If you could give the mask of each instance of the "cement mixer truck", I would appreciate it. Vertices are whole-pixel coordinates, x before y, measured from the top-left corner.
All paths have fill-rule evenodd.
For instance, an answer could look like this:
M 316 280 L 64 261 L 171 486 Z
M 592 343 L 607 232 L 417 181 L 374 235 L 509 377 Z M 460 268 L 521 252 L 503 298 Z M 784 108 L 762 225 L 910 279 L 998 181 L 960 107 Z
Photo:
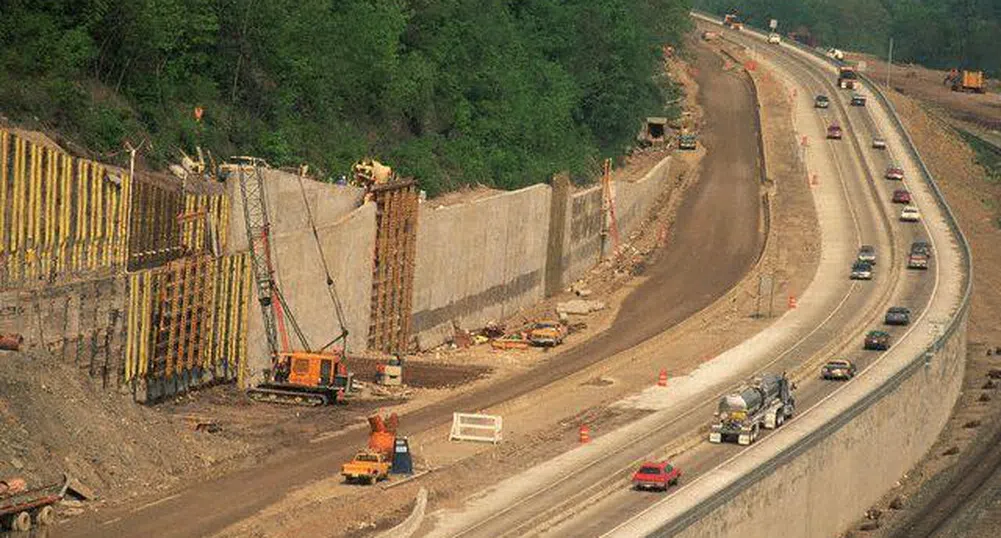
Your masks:
M 730 442 L 736 441 L 739 445 L 750 445 L 756 440 L 761 428 L 776 429 L 794 414 L 795 402 L 791 394 L 791 385 L 785 375 L 767 373 L 740 386 L 736 391 L 722 397 L 710 428 L 709 441 L 713 443 Z

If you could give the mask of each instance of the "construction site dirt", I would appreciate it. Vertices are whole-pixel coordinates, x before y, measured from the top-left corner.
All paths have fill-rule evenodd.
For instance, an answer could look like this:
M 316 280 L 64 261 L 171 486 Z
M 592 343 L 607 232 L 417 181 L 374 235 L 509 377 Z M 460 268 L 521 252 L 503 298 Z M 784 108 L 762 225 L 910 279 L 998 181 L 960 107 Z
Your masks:
M 422 408 L 412 402 L 402 409 L 400 433 L 412 436 L 447 425 L 453 411 L 473 411 L 488 408 L 551 384 L 662 333 L 726 294 L 758 259 L 762 242 L 757 140 L 746 78 L 719 74 L 720 59 L 703 51 L 698 54 L 697 78 L 704 89 L 702 98 L 713 107 L 701 139 L 711 151 L 700 177 L 671 216 L 677 223 L 665 237 L 668 248 L 631 257 L 635 267 L 643 266 L 643 276 L 630 281 L 617 263 L 608 264 L 594 292 L 612 291 L 609 310 L 589 321 L 588 330 L 561 350 L 516 352 L 530 358 L 454 390 L 430 388 L 456 385 L 481 374 L 472 368 L 442 381 L 429 381 L 428 389 L 436 392 Z M 161 536 L 211 535 L 228 528 L 227 534 L 242 535 L 242 527 L 227 527 L 256 514 L 287 495 L 295 499 L 295 488 L 315 481 L 318 475 L 336 476 L 336 470 L 366 438 L 360 417 L 375 407 L 390 407 L 394 401 L 374 400 L 345 413 L 339 406 L 334 412 L 286 409 L 263 412 L 262 423 L 285 424 L 325 413 L 341 416 L 343 422 L 321 422 L 305 427 L 269 453 L 254 455 L 259 460 L 226 474 L 216 468 L 188 487 L 176 485 L 161 492 L 139 495 L 130 502 L 113 503 L 69 522 L 60 531 L 60 536 L 136 536 L 146 534 Z M 490 460 L 519 459 L 528 445 L 541 456 L 557 446 L 572 443 L 576 424 L 582 417 L 601 427 L 634 419 L 640 411 L 607 411 L 597 406 L 585 406 L 584 410 L 559 419 L 563 423 L 529 445 L 505 444 L 490 456 Z M 238 426 L 227 424 L 225 408 L 233 409 L 233 416 L 246 413 L 240 396 L 213 389 L 211 397 L 198 393 L 199 403 L 178 403 L 172 411 L 180 415 L 206 415 L 219 424 L 220 434 Z M 397 502 L 378 501 L 387 509 L 380 515 L 387 523 L 405 510 L 409 488 L 398 488 Z M 660 241 L 668 215 L 648 223 L 644 239 L 650 244 Z M 592 375 L 577 384 L 598 378 L 591 386 L 630 387 L 619 380 L 606 381 Z M 340 525 L 324 525 L 331 535 L 350 530 L 351 521 Z M 474 458 L 462 461 L 455 471 L 478 464 Z M 407 364 L 418 372 L 424 358 Z M 280 535 L 268 524 L 264 535 Z M 671 208 L 672 200 L 665 200 L 659 209 Z M 474 473 L 464 480 L 474 487 Z M 276 427 L 271 434 L 280 436 L 284 430 Z M 487 353 L 497 359 L 505 354 Z M 448 356 L 447 350 L 432 355 Z M 699 363 L 698 354 L 690 362 Z

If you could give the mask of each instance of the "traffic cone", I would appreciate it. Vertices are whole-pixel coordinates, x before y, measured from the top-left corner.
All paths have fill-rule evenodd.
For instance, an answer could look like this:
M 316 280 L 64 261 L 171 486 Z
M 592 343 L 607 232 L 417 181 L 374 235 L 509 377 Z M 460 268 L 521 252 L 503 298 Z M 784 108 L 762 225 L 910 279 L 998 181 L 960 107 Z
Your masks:
M 591 440 L 589 427 L 585 424 L 582 424 L 579 429 L 579 439 L 581 444 L 585 444 L 590 442 Z
M 793 295 L 789 295 L 788 302 L 788 308 L 791 309 L 795 309 L 797 306 L 797 301 L 795 296 Z
M 667 386 L 667 379 L 668 381 L 667 371 L 662 369 L 659 374 L 658 379 L 658 386 L 665 387 Z

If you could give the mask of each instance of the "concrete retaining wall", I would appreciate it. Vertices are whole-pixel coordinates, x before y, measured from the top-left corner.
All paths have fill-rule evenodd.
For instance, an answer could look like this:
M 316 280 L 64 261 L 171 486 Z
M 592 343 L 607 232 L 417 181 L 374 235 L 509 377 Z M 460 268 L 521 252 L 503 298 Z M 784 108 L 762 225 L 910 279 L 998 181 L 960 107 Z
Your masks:
M 476 328 L 492 320 L 499 320 L 543 297 L 551 190 L 548 185 L 537 185 L 516 191 L 504 193 L 468 203 L 436 208 L 430 203 L 421 204 L 418 220 L 413 306 L 413 331 L 421 348 L 432 347 L 446 341 L 452 334 L 453 319 L 461 327 Z
M 412 331 L 420 347 L 426 349 L 450 340 L 454 322 L 467 329 L 505 318 L 544 297 L 553 188 L 548 185 L 537 185 L 462 204 L 436 208 L 433 201 L 421 204 L 418 217 Z M 313 346 L 322 345 L 336 333 L 336 320 L 325 287 L 321 265 L 308 223 L 297 176 L 286 172 L 266 169 L 264 178 L 272 227 L 273 260 L 280 286 Z M 350 349 L 364 349 L 369 324 L 372 260 L 375 235 L 375 208 L 367 205 L 356 209 L 364 197 L 361 189 L 305 181 L 305 188 L 346 314 Z M 601 261 L 602 189 L 598 186 L 571 194 L 566 205 L 563 248 L 560 256 L 561 286 L 566 287 Z M 637 227 L 667 184 L 669 159 L 664 160 L 640 181 L 615 183 L 617 216 L 623 241 Z M 241 252 L 248 248 L 239 181 L 234 177 L 226 184 L 231 199 L 229 252 Z M 263 327 L 255 296 L 247 330 L 251 375 L 268 365 Z
M 345 322 L 350 333 L 348 340 L 349 349 L 360 350 L 365 348 L 369 321 L 372 281 L 372 264 L 375 242 L 375 204 L 368 203 L 330 224 L 317 227 L 323 250 L 345 312 Z M 326 290 L 325 278 L 317 245 L 310 231 L 302 230 L 272 234 L 277 279 L 285 297 L 313 348 L 324 345 L 340 333 L 333 304 Z M 259 374 L 261 369 L 270 367 L 261 314 L 255 290 L 250 305 L 251 311 L 248 317 L 248 365 L 251 377 Z M 289 327 L 293 347 L 298 347 Z
M 670 179 L 669 175 L 670 159 L 664 159 L 642 178 L 632 182 L 626 181 L 614 183 L 616 217 L 623 241 L 627 240 L 629 234 L 637 228 L 643 222 L 657 198 L 666 191 Z

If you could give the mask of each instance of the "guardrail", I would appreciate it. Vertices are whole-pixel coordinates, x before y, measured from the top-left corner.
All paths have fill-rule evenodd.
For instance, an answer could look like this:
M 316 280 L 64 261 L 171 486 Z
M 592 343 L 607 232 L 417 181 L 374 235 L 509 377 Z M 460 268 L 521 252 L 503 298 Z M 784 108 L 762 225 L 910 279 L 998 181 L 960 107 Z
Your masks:
M 820 427 L 797 441 L 788 448 L 710 496 L 706 500 L 660 527 L 649 536 L 672 536 L 679 533 L 735 497 L 742 491 L 770 474 L 783 465 L 799 456 L 857 417 L 885 396 L 893 392 L 931 359 L 959 329 L 968 313 L 972 291 L 972 254 L 968 241 L 962 233 L 955 216 L 910 137 L 891 102 L 868 77 L 862 76 L 863 82 L 888 110 L 896 128 L 906 140 L 907 150 L 917 161 L 924 181 L 931 186 L 937 202 L 946 217 L 947 224 L 960 245 L 964 275 L 966 280 L 960 304 L 945 330 L 925 351 L 915 357 L 881 385 Z M 810 48 L 795 42 L 792 45 L 837 66 L 835 61 Z M 719 22 L 716 17 L 692 10 L 693 14 Z M 750 31 L 763 36 L 767 33 L 745 26 Z

